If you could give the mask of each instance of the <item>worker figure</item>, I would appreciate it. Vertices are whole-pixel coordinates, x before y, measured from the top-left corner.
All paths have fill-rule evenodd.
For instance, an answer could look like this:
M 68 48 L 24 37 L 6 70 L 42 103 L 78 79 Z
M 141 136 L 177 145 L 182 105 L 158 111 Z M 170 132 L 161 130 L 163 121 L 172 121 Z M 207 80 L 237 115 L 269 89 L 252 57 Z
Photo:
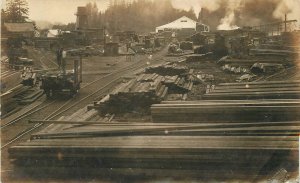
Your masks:
M 62 54 L 63 48 L 59 48 L 56 53 L 57 58 L 57 62 L 59 69 L 61 69 L 62 59 Z
M 66 65 L 66 60 L 65 60 L 67 52 L 64 50 L 63 51 L 63 47 L 61 50 L 62 56 L 61 62 L 61 66 L 64 76 L 66 73 L 66 67 L 65 69 Z

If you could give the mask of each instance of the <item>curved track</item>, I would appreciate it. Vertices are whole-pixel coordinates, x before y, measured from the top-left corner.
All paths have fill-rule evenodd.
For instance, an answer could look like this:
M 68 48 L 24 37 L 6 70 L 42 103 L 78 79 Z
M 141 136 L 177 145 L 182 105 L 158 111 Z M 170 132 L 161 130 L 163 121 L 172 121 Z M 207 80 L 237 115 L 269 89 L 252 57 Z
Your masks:
M 24 115 L 15 120 L 9 122 L 1 126 L 2 137 L 6 137 L 1 140 L 3 145 L 1 146 L 1 150 L 8 147 L 15 142 L 27 135 L 43 126 L 42 122 L 34 125 L 27 122 L 30 119 L 35 119 L 52 120 L 58 118 L 63 115 L 69 115 L 81 108 L 92 102 L 94 98 L 91 97 L 105 94 L 112 87 L 121 79 L 121 77 L 127 74 L 132 74 L 133 72 L 145 67 L 149 61 L 147 58 L 143 59 L 137 63 L 130 64 L 130 65 L 120 69 L 116 71 L 106 75 L 95 80 L 82 87 L 79 94 L 73 98 L 66 101 L 53 101 L 45 105 L 38 107 Z M 152 61 L 151 59 L 151 65 L 159 63 L 163 60 L 162 57 L 164 52 L 162 51 L 156 55 Z M 44 114 L 49 114 L 46 118 Z M 10 133 L 13 129 L 14 133 Z M 12 134 L 16 134 L 17 131 L 17 135 L 10 135 Z M 9 130 L 8 127 L 12 127 Z

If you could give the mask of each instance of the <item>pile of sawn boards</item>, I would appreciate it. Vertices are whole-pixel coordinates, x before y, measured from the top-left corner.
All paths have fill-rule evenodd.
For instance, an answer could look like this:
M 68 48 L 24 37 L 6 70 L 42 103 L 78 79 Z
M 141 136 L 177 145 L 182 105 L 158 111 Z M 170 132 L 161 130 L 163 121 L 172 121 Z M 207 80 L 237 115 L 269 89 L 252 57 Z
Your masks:
M 89 106 L 89 108 L 95 108 L 100 110 L 103 114 L 110 113 L 115 113 L 126 112 L 131 111 L 137 108 L 149 108 L 152 103 L 158 103 L 163 100 L 166 95 L 168 91 L 168 87 L 162 83 L 164 77 L 157 74 L 143 74 L 138 77 L 120 85 L 114 90 L 109 94 L 103 98 L 99 102 L 95 102 L 93 106 Z
M 128 173 L 143 171 L 142 175 L 146 174 L 173 177 L 198 176 L 202 178 L 206 177 L 212 180 L 246 180 L 251 182 L 256 177 L 268 177 L 274 174 L 279 168 L 285 168 L 289 173 L 297 171 L 298 147 L 299 122 L 287 122 L 269 123 L 265 122 L 228 124 L 228 123 L 211 124 L 203 123 L 189 123 L 185 121 L 181 123 L 104 123 L 98 122 L 91 125 L 81 125 L 65 128 L 59 128 L 53 124 L 52 129 L 32 135 L 32 139 L 14 146 L 9 149 L 10 158 L 27 170 L 32 169 L 39 170 L 46 169 L 47 175 L 60 173 L 62 167 L 66 167 L 63 171 L 77 172 L 81 176 L 88 174 L 97 175 L 105 169 L 112 170 L 119 169 Z M 113 174 L 110 170 L 108 175 Z
M 156 73 L 163 76 L 172 76 L 184 74 L 188 72 L 189 71 L 187 67 L 183 66 L 176 65 L 176 64 L 171 65 L 165 64 L 167 65 L 158 65 L 150 67 L 148 67 L 145 69 L 145 73 Z
M 288 59 L 287 57 L 269 56 L 265 57 L 261 56 L 249 56 L 246 58 L 233 58 L 228 56 L 224 56 L 226 57 L 221 58 L 217 63 L 221 65 L 229 64 L 233 66 L 246 66 L 251 67 L 253 64 L 258 63 L 266 63 L 275 64 L 290 65 L 294 65 L 294 59 Z
M 24 105 L 29 104 L 35 101 L 43 95 L 43 91 L 39 89 L 32 87 L 20 85 L 18 85 L 18 86 L 6 92 L 0 96 L 1 100 L 2 112 L 1 117 L 4 117 L 9 115 L 17 111 L 23 106 L 20 105 Z
M 94 108 L 100 110 L 104 114 L 108 113 L 112 113 L 129 112 L 138 109 L 144 109 L 147 111 L 152 104 L 159 103 L 163 100 L 168 93 L 178 93 L 183 94 L 188 92 L 192 89 L 193 83 L 192 81 L 186 81 L 185 77 L 177 76 L 179 75 L 171 76 L 163 76 L 153 73 L 155 74 L 142 74 L 138 76 L 138 77 L 120 85 L 108 95 L 99 101 L 95 102 L 93 106 L 89 106 L 89 108 Z
M 151 105 L 151 111 L 153 122 L 180 122 L 184 121 L 193 122 L 206 122 L 204 121 L 220 122 L 265 121 L 291 121 L 300 119 L 300 81 L 270 81 L 268 82 L 257 82 L 235 83 L 224 83 L 211 87 L 211 85 L 202 98 L 206 100 L 181 102 L 165 102 L 162 104 Z
M 300 81 L 296 80 L 292 80 L 286 81 L 267 81 L 259 82 L 227 83 L 222 83 L 214 87 L 208 87 L 211 88 L 207 92 L 203 97 L 204 99 L 217 100 L 236 100 L 259 99 L 300 99 Z
M 284 100 L 269 100 L 211 100 L 189 101 L 166 101 L 161 104 L 155 104 L 151 106 L 151 110 L 152 118 L 153 122 L 161 123 L 162 122 L 170 122 L 175 123 L 180 122 L 189 122 L 202 123 L 209 122 L 216 123 L 225 122 L 229 123 L 252 122 L 270 122 L 291 121 L 300 120 L 300 100 L 282 99 Z
M 265 180 L 271 177 L 279 170 L 283 168 L 291 175 L 295 175 L 298 171 L 300 120 L 299 122 L 300 101 L 293 98 L 287 98 L 247 100 L 247 96 L 239 100 L 214 100 L 192 101 L 175 101 L 152 105 L 151 109 L 153 118 L 153 123 L 135 123 L 105 122 L 95 121 L 80 125 L 75 121 L 69 121 L 70 124 L 74 123 L 73 127 L 63 128 L 58 128 L 54 125 L 48 129 L 32 135 L 31 141 L 24 142 L 9 148 L 10 158 L 19 162 L 28 169 L 33 168 L 48 169 L 47 173 L 57 173 L 57 167 L 67 167 L 64 171 L 76 169 L 80 176 L 84 174 L 98 174 L 104 169 L 112 170 L 119 169 L 128 173 L 143 171 L 143 175 L 151 173 L 169 177 L 178 177 L 196 176 L 210 180 L 229 180 L 254 182 L 261 178 Z M 246 83 L 246 87 L 252 87 L 252 83 Z

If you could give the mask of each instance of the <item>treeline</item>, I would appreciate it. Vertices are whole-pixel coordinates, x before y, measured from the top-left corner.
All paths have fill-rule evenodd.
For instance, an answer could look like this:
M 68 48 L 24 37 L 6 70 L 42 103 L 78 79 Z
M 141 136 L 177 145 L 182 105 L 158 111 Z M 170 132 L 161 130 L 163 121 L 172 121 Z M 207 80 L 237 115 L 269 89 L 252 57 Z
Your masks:
M 105 26 L 110 32 L 113 32 L 123 30 L 131 30 L 139 32 L 145 32 L 154 31 L 155 27 L 168 23 L 182 16 L 186 16 L 196 20 L 196 16 L 194 11 L 192 7 L 189 11 L 174 8 L 172 5 L 171 0 L 135 0 L 130 2 L 123 0 L 110 0 L 108 9 L 103 13 L 98 10 L 96 3 L 89 3 L 86 5 L 88 14 L 89 27 L 101 27 Z

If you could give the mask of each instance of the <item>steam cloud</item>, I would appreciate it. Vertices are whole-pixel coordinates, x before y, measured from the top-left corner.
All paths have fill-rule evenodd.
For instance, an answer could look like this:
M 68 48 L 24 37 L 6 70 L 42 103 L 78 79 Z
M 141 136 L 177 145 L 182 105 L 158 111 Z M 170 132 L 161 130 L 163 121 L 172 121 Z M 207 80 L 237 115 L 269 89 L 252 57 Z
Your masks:
M 265 24 L 277 21 L 283 20 L 286 13 L 289 19 L 293 19 L 300 20 L 300 0 L 191 0 L 187 1 L 177 0 L 173 0 L 173 5 L 178 8 L 180 7 L 186 9 L 193 7 L 197 16 L 201 10 L 201 15 L 200 19 L 205 23 L 209 24 L 212 29 L 226 30 L 235 29 L 239 27 L 246 26 L 252 26 L 261 24 Z

